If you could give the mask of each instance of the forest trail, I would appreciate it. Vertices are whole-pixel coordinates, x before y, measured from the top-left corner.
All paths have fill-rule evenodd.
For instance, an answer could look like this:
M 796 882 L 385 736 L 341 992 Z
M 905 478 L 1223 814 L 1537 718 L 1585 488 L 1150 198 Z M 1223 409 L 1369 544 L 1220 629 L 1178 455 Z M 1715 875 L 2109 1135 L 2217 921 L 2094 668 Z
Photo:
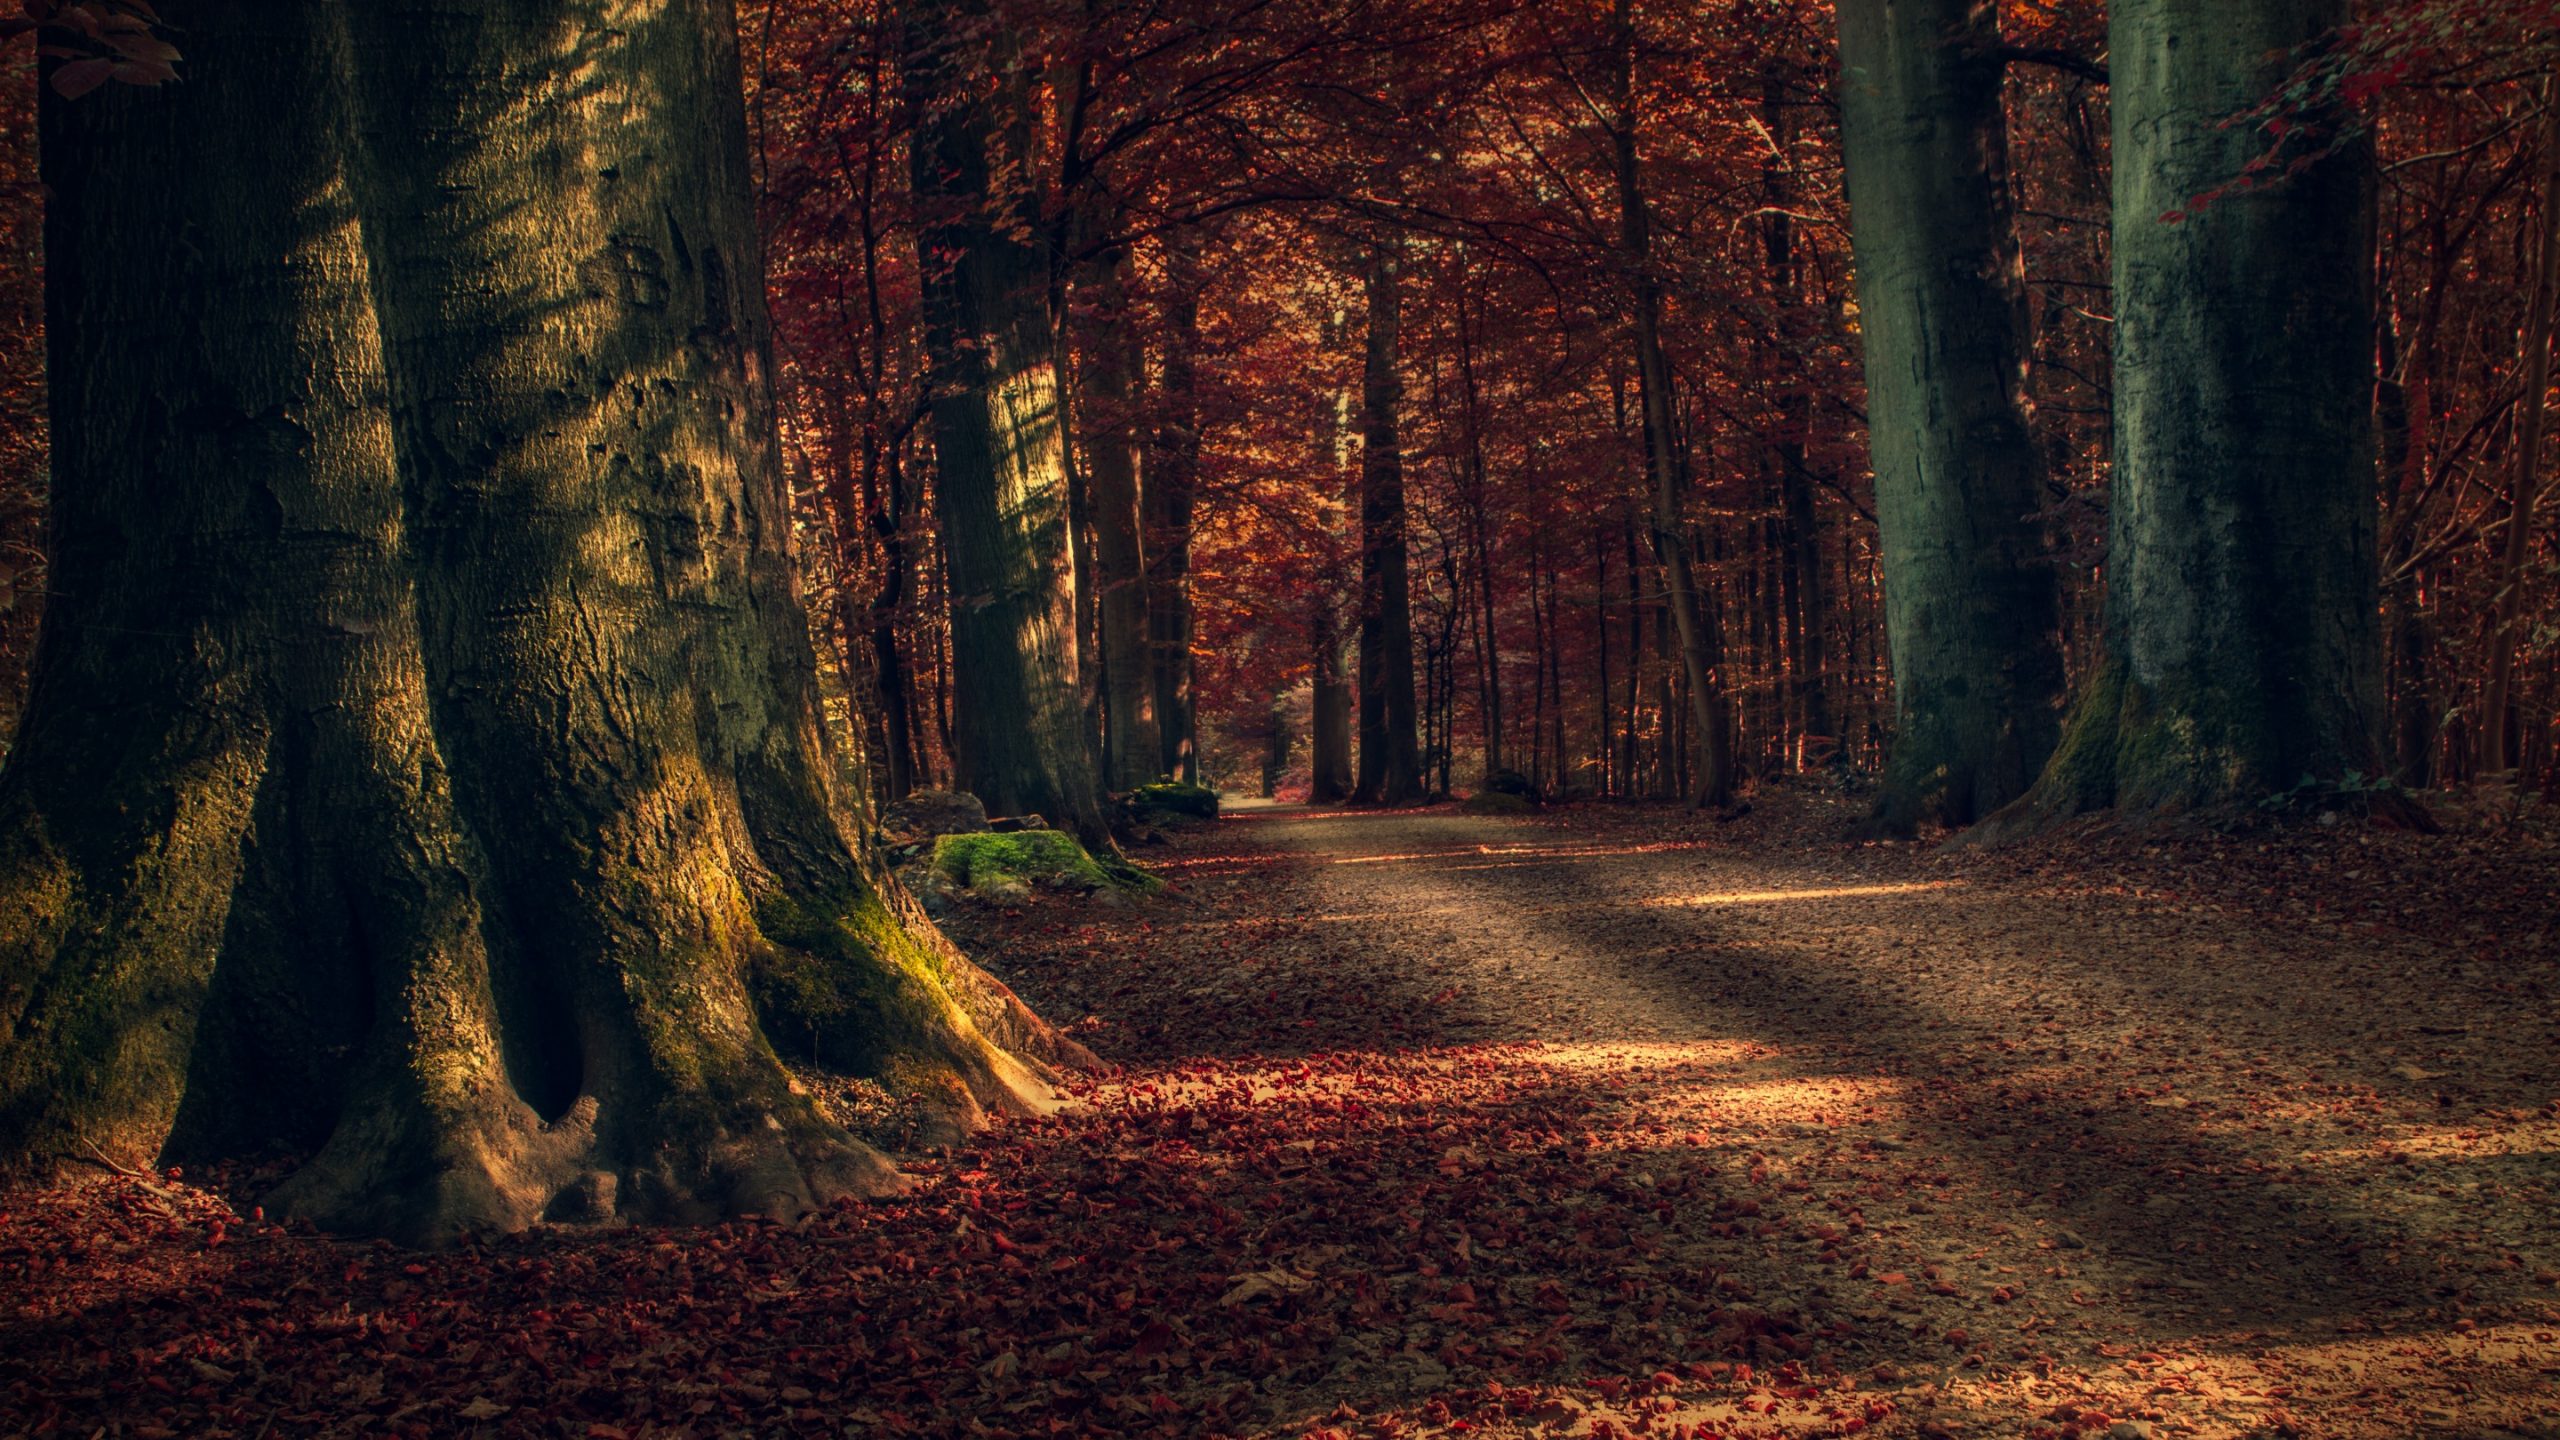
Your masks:
M 2560 1147 L 2546 1007 L 2513 1003 L 2496 971 L 2426 939 L 2280 923 L 2214 906 L 2034 884 L 1897 849 L 1734 844 L 1708 820 L 1606 811 L 1513 822 L 1434 810 L 1373 813 L 1274 808 L 1234 813 L 1196 867 L 1217 925 L 1265 924 L 1289 947 L 1356 968 L 1355 999 L 1393 1022 L 1427 1013 L 1436 1039 L 1499 1045 L 1548 1083 L 1593 1082 L 1612 1095 L 1600 1142 L 1640 1176 L 1672 1155 L 1718 1178 L 1713 1217 L 1673 1216 L 1657 1254 L 1817 1336 L 1837 1326 L 1833 1367 L 1868 1360 L 1868 1385 L 1893 1398 L 1893 1433 L 2138 1433 L 2364 1435 L 2560 1435 L 2560 1360 L 2549 1303 L 2560 1260 L 2548 1216 Z M 1852 1410 L 1781 1385 L 1758 1396 L 1816 1432 Z M 1750 1420 L 1752 1399 L 1665 1405 L 1656 1419 L 1726 1427 Z
M 560 1228 L 423 1255 L 278 1228 L 251 1209 L 272 1170 L 107 1179 L 70 1190 L 0 1194 L 0 1433 L 357 1434 L 1237 1437 L 1241 1440 L 1627 1439 L 2390 1440 L 2560 1436 L 2560 1101 L 2547 848 L 2504 869 L 2454 841 L 2322 829 L 2147 847 L 2115 838 L 2033 860 L 1838 843 L 1832 810 L 1780 794 L 1734 826 L 1664 808 L 1572 807 L 1521 819 L 1248 807 L 1141 854 L 1171 885 L 1152 901 L 1053 893 L 955 910 L 949 931 L 1110 1062 L 1074 1114 L 998 1125 L 953 1154 L 902 1155 L 914 1194 L 800 1218 L 673 1230 Z

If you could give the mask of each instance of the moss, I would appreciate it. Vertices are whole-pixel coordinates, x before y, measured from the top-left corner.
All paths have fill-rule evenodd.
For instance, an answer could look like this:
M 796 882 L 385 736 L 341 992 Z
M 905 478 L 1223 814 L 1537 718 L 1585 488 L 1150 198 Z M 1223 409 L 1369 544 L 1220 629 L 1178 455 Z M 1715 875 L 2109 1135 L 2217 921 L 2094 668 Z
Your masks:
M 1099 861 L 1063 831 L 1028 831 L 943 836 L 936 843 L 932 863 L 935 872 L 954 884 L 985 895 L 1020 893 L 1035 884 L 1064 889 L 1096 890 L 1107 886 L 1146 892 L 1161 888 L 1161 882 L 1123 861 Z
M 1524 796 L 1496 790 L 1487 790 L 1471 794 L 1461 805 L 1461 812 L 1472 815 L 1523 815 L 1531 813 L 1536 809 L 1534 802 Z
M 909 935 L 875 893 L 851 889 L 812 903 L 777 894 L 758 905 L 758 927 L 769 942 L 748 965 L 748 988 L 767 1041 L 801 1058 L 849 1074 L 882 1079 L 900 1048 L 950 1026 L 942 957 Z
M 1131 808 L 1138 811 L 1200 819 L 1216 819 L 1220 812 L 1220 804 L 1217 792 L 1205 786 L 1186 782 L 1164 781 L 1136 787 L 1127 797 Z
M 2061 739 L 2029 801 L 2035 808 L 2057 815 L 2069 815 L 2112 806 L 2116 792 L 2126 678 L 2125 662 L 2110 657 L 2086 680 L 2068 718 Z

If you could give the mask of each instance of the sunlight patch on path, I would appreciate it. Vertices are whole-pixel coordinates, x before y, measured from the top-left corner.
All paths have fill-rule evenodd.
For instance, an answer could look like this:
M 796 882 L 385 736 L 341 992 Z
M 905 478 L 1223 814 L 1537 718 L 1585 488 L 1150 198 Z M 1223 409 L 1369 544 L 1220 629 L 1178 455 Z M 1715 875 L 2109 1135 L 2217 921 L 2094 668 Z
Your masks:
M 1944 891 L 1961 888 L 1961 881 L 1939 881 L 1843 886 L 1818 888 L 1722 892 L 1655 897 L 1636 902 L 1651 907 L 1690 908 L 1795 901 L 1907 895 Z

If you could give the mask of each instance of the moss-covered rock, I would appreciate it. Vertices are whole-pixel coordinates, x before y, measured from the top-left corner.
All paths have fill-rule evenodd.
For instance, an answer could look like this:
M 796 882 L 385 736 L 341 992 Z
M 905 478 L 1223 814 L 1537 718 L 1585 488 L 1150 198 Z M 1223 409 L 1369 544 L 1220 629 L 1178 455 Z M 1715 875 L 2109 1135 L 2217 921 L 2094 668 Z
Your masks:
M 1470 795 L 1460 806 L 1461 812 L 1472 815 L 1522 815 L 1533 813 L 1537 808 L 1535 802 L 1527 797 L 1503 791 L 1483 790 Z
M 1108 887 L 1152 892 L 1162 883 L 1124 862 L 1098 860 L 1064 831 L 1032 830 L 1028 831 L 944 836 L 936 842 L 931 871 L 948 884 L 992 899 L 1025 896 L 1033 886 L 1086 893 Z
M 1128 795 L 1128 804 L 1133 811 L 1148 819 L 1171 817 L 1210 820 L 1216 819 L 1221 811 L 1217 791 L 1205 786 L 1181 781 L 1163 781 L 1137 787 Z

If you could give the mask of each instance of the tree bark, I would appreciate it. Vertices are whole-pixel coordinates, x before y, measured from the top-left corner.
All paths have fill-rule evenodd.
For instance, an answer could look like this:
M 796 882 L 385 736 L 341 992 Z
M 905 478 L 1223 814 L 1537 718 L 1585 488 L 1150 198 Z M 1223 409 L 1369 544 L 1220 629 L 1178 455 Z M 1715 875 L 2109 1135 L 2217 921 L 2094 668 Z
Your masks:
M 1155 700 L 1156 662 L 1150 636 L 1147 556 L 1141 518 L 1139 446 L 1135 423 L 1134 386 L 1143 366 L 1131 320 L 1127 280 L 1131 260 L 1124 246 L 1097 260 L 1088 273 L 1092 307 L 1082 347 L 1085 403 L 1083 429 L 1091 496 L 1104 711 L 1104 785 L 1115 792 L 1146 783 L 1164 774 Z
M 708 0 L 622 18 L 585 4 L 533 16 L 450 0 L 171 3 L 162 11 L 189 36 L 189 81 L 45 106 L 58 564 L 34 699 L 0 797 L 0 1167 L 39 1172 L 77 1148 L 141 1166 L 287 1147 L 313 1155 L 267 1203 L 330 1227 L 429 1242 L 551 1218 L 690 1219 L 896 1189 L 890 1163 L 825 1117 L 784 1070 L 778 1050 L 874 1079 L 925 1104 L 948 1135 L 990 1108 L 1041 1109 L 1047 1089 L 997 1043 L 1069 1051 L 941 939 L 864 851 L 821 730 L 814 657 L 791 563 L 731 13 Z
M 1641 184 L 1638 141 L 1640 128 L 1633 76 L 1635 40 L 1631 0 L 1616 0 L 1616 114 L 1610 131 L 1621 226 L 1621 257 L 1632 291 L 1633 333 L 1643 437 L 1651 491 L 1653 547 L 1662 572 L 1697 731 L 1701 763 L 1689 799 L 1697 806 L 1723 806 L 1732 800 L 1733 764 L 1729 708 L 1718 671 L 1721 647 L 1714 612 L 1702 603 L 1689 554 L 1685 469 L 1678 454 L 1670 369 L 1661 340 L 1660 283 L 1653 271 L 1650 212 Z
M 1161 772 L 1190 783 L 1199 783 L 1193 650 L 1195 626 L 1191 587 L 1194 510 L 1201 451 L 1196 365 L 1199 336 L 1198 300 L 1201 278 L 1189 254 L 1178 252 L 1168 260 L 1169 294 L 1166 301 L 1160 415 L 1143 488 L 1149 572 L 1149 619 Z
M 2223 121 L 2273 91 L 2295 51 L 2350 19 L 2348 0 L 2120 0 L 2110 15 L 2115 173 L 2115 473 L 2111 513 L 2106 661 L 2085 685 L 2055 756 L 2016 821 L 2100 807 L 2160 812 L 2253 801 L 2301 783 L 2381 773 L 2373 426 L 2371 155 L 2355 143 L 2281 182 L 2243 191 L 2190 214 L 2191 197 L 2238 177 L 2265 137 Z
M 1313 650 L 1310 802 L 1331 803 L 1348 799 L 1352 790 L 1352 688 L 1342 669 L 1343 641 L 1330 597 L 1320 597 L 1313 627 Z
M 986 34 L 979 0 L 921 0 L 910 13 L 911 49 L 907 73 L 914 111 L 913 178 L 927 256 L 923 287 L 937 472 L 935 490 L 950 589 L 954 749 L 958 781 L 997 815 L 1039 814 L 1093 846 L 1109 845 L 1097 767 L 1090 750 L 1080 694 L 1077 598 L 1058 341 L 1050 300 L 1050 260 L 1038 243 L 1037 209 L 1025 188 L 1034 112 L 1031 77 L 1002 34 Z M 992 91 L 972 78 L 981 64 L 996 70 Z
M 2521 346 L 2522 389 L 2516 425 L 2517 440 L 2504 543 L 2498 566 L 2495 610 L 2481 712 L 2480 769 L 2485 772 L 2513 771 L 2521 760 L 2510 693 L 2517 659 L 2534 510 L 2539 489 L 2551 366 L 2555 290 L 2560 292 L 2560 74 L 2546 81 L 2542 149 L 2542 207 L 2538 238 L 2537 274 Z
M 1924 821 L 1964 827 L 2023 794 L 2035 781 L 2059 736 L 2065 673 L 2058 641 L 2059 595 L 2035 511 L 2044 470 L 2029 424 L 2027 294 L 2014 232 L 1996 8 L 1970 0 L 1844 0 L 1839 7 L 1843 120 L 1885 584 L 1887 630 L 1899 728 L 1873 823 L 1904 835 Z
M 1815 392 L 1809 380 L 1787 387 L 1779 399 L 1779 432 L 1772 447 L 1779 467 L 1783 578 L 1793 670 L 1792 687 L 1801 742 L 1809 747 L 1818 740 L 1832 743 L 1830 763 L 1837 765 L 1839 754 L 1828 681 L 1825 624 L 1828 613 L 1814 476 L 1807 463 Z M 1769 212 L 1764 218 L 1764 243 L 1784 339 L 1802 344 L 1805 304 L 1789 160 L 1795 137 L 1794 117 L 1787 103 L 1784 73 L 1773 64 L 1762 71 L 1763 118 L 1776 151 L 1764 172 Z
M 1363 397 L 1363 446 L 1361 472 L 1362 588 L 1358 647 L 1359 743 L 1357 798 L 1370 803 L 1405 804 L 1422 794 L 1415 711 L 1408 552 L 1399 415 L 1402 393 L 1399 360 L 1400 300 L 1399 261 L 1393 246 L 1382 245 L 1373 253 L 1366 273 L 1367 327 Z

